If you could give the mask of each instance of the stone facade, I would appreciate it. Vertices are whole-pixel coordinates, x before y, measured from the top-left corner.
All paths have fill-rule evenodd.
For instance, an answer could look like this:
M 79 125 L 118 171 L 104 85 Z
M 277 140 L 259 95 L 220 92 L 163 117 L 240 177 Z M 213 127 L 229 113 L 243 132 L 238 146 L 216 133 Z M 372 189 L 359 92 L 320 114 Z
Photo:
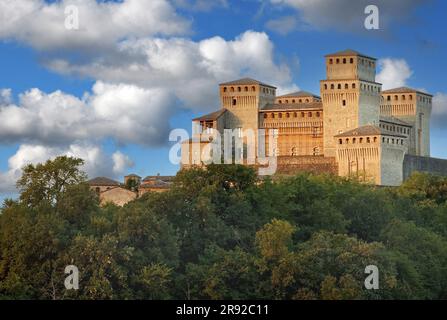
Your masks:
M 241 137 L 243 148 L 233 147 L 234 159 L 244 163 L 249 159 L 250 143 L 255 145 L 257 157 L 260 150 L 267 150 L 268 154 L 277 158 L 277 173 L 292 174 L 299 171 L 326 172 L 355 177 L 365 182 L 379 185 L 392 186 L 400 185 L 408 175 L 408 171 L 431 167 L 426 165 L 417 165 L 407 159 L 412 156 L 430 157 L 430 121 L 432 105 L 432 95 L 409 88 L 398 88 L 382 92 L 382 85 L 376 82 L 376 59 L 352 50 L 346 50 L 325 56 L 326 70 L 326 79 L 320 82 L 321 97 L 311 93 L 302 91 L 276 97 L 276 87 L 248 78 L 225 83 L 219 85 L 221 110 L 193 120 L 194 127 L 193 138 L 182 144 L 182 167 L 205 164 L 212 159 L 211 142 L 220 137 L 225 138 L 224 131 L 233 129 L 233 135 Z M 256 134 L 253 139 L 244 133 L 253 130 Z M 265 140 L 261 138 L 259 129 L 265 130 Z M 441 173 L 447 172 L 445 169 L 435 171 Z M 444 166 L 444 162 L 435 166 Z

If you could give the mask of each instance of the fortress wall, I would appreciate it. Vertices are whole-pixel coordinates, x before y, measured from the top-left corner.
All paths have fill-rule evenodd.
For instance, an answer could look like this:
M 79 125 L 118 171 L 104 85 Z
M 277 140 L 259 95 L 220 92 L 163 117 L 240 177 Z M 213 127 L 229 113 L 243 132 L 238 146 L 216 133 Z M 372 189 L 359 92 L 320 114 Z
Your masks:
M 404 159 L 403 172 L 404 181 L 405 180 L 410 177 L 413 172 L 417 171 L 421 172 L 425 172 L 438 175 L 447 176 L 447 160 L 434 158 L 417 156 L 413 155 L 406 154 Z
M 277 159 L 278 162 L 277 173 L 282 174 L 296 174 L 300 172 L 309 172 L 317 174 L 328 173 L 336 175 L 338 174 L 338 168 L 335 157 L 311 156 L 298 156 L 294 157 L 290 156 L 279 156 Z

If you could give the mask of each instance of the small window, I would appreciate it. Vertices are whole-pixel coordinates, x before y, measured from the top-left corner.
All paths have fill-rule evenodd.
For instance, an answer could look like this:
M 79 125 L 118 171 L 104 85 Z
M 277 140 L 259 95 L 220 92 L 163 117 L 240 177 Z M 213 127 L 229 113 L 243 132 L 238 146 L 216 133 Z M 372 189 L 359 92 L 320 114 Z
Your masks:
M 394 100 L 397 101 L 398 101 L 398 95 L 395 95 Z
M 292 101 L 293 104 L 296 104 L 294 103 L 296 102 L 294 98 Z
M 339 139 L 339 144 L 342 145 L 343 144 L 343 140 L 341 139 Z
M 347 84 L 345 84 L 345 89 L 349 89 L 349 85 Z
M 273 119 L 275 118 L 275 114 L 273 112 L 271 115 L 272 120 Z
M 333 64 L 333 59 L 329 59 L 329 64 Z
M 312 117 L 312 112 L 309 112 L 308 115 L 308 117 Z
M 301 99 L 299 99 L 299 103 L 302 103 L 304 101 Z
M 352 58 L 350 58 L 350 63 L 353 64 L 354 63 L 354 59 Z
M 336 64 L 339 64 L 340 63 L 340 59 L 337 58 L 336 60 Z
M 370 137 L 367 137 L 367 143 L 371 143 L 371 141 Z
M 264 114 L 264 119 L 267 119 L 268 117 L 268 115 L 266 114 Z
M 342 103 L 343 106 L 346 106 L 346 100 L 343 100 Z
M 320 112 L 316 112 L 316 117 L 320 117 Z
M 249 90 L 248 87 L 245 87 L 244 90 L 246 92 L 250 91 Z
M 282 104 L 282 100 L 279 100 L 279 104 Z
M 347 61 L 345 57 L 343 60 L 343 64 L 346 64 Z
M 356 84 L 354 82 L 352 85 L 352 89 L 356 89 Z
M 230 90 L 232 92 L 234 92 L 234 87 L 231 87 Z
M 338 89 L 341 89 L 341 84 L 338 84 Z
M 227 87 L 224 87 L 223 92 L 227 92 Z
M 404 100 L 406 100 L 406 96 L 404 95 L 402 95 L 402 100 L 406 101 Z
M 325 90 L 329 89 L 328 88 L 327 84 L 325 84 L 324 87 Z
M 237 100 L 234 98 L 233 97 L 232 104 L 234 106 L 238 105 L 237 104 Z
M 391 101 L 391 96 L 388 95 L 387 97 L 387 101 Z
M 309 103 L 309 99 L 306 99 L 306 103 Z
M 253 93 L 254 92 L 256 91 L 256 87 L 254 86 L 253 85 L 251 89 Z
M 331 84 L 331 89 L 334 89 L 334 84 Z

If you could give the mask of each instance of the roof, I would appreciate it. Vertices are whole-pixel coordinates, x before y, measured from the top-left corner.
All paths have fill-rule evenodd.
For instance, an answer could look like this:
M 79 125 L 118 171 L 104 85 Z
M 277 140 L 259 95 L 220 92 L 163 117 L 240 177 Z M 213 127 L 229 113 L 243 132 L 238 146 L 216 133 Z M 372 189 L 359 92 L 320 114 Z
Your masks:
M 312 93 L 305 91 L 299 91 L 297 92 L 291 93 L 284 95 L 276 97 L 277 98 L 295 97 L 313 97 L 321 99 L 321 97 Z
M 216 111 L 206 115 L 193 119 L 193 121 L 212 121 L 216 120 L 221 116 L 227 111 L 226 109 L 223 109 Z
M 88 184 L 91 186 L 120 186 L 120 183 L 111 179 L 104 177 L 98 177 L 88 181 Z
M 350 130 L 335 136 L 337 138 L 345 137 L 360 136 L 382 135 L 390 135 L 398 137 L 406 138 L 406 136 L 396 134 L 372 125 L 367 125 L 351 130 Z
M 166 182 L 170 182 L 171 181 L 176 177 L 172 176 L 163 176 L 157 175 L 155 176 L 148 176 L 142 180 L 145 181 L 151 181 L 158 180 Z
M 407 122 L 395 117 L 391 116 L 380 116 L 380 121 L 385 122 L 402 125 L 405 126 L 412 127 L 412 125 Z
M 377 59 L 363 54 L 357 51 L 351 49 L 347 49 L 345 50 L 326 55 L 325 57 L 344 56 L 359 56 L 370 59 L 374 60 L 378 60 Z
M 243 78 L 238 80 L 237 80 L 220 84 L 220 86 L 231 85 L 260 85 L 270 87 L 276 89 L 276 87 L 267 84 L 251 78 Z
M 430 94 L 422 91 L 407 87 L 399 87 L 397 88 L 390 89 L 388 90 L 382 91 L 382 94 L 399 93 L 417 93 L 422 94 L 433 97 L 434 96 Z
M 287 104 L 268 104 L 261 109 L 260 111 L 266 111 L 285 110 L 302 110 L 313 109 L 322 110 L 323 106 L 322 102 L 310 102 L 312 103 L 307 103 Z

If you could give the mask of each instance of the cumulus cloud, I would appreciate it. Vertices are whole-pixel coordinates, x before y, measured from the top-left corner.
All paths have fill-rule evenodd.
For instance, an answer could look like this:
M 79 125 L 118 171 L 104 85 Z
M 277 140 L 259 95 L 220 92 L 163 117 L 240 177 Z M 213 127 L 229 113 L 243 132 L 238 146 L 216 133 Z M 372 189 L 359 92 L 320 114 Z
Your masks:
M 217 90 L 216 85 L 220 82 L 228 81 L 241 77 L 249 76 L 282 87 L 293 87 L 291 71 L 285 63 L 275 63 L 274 46 L 267 34 L 260 32 L 248 31 L 232 40 L 226 40 L 221 37 L 214 37 L 197 42 L 181 38 L 148 38 L 123 41 L 117 48 L 117 53 L 127 57 L 136 56 L 142 57 L 136 60 L 132 58 L 111 60 L 104 59 L 82 62 L 68 58 L 51 61 L 47 66 L 59 73 L 95 78 L 110 83 L 125 83 L 139 86 L 145 88 L 161 88 L 169 92 L 179 100 L 183 106 L 194 110 L 211 111 L 217 107 Z
M 156 146 L 164 143 L 168 134 L 172 100 L 166 91 L 159 89 L 145 89 L 130 85 L 115 85 L 98 82 L 93 86 L 92 93 L 86 95 L 81 99 L 69 94 L 58 91 L 48 94 L 38 89 L 32 89 L 20 95 L 20 101 L 19 105 L 12 104 L 0 106 L 0 142 L 7 143 L 32 143 L 48 145 L 65 145 L 79 141 L 99 141 L 105 138 L 113 138 L 117 143 L 124 144 L 134 143 L 147 146 Z
M 181 35 L 189 32 L 190 22 L 186 20 L 177 14 L 174 7 L 166 0 L 124 0 L 119 2 L 88 0 L 63 0 L 50 3 L 43 0 L 1 0 L 0 5 L 0 39 L 15 39 L 41 50 L 69 49 L 78 48 L 83 49 L 103 47 L 109 47 L 124 38 L 133 37 L 144 37 L 154 35 Z M 65 11 L 68 6 L 73 6 L 78 10 L 79 24 L 79 30 L 68 29 L 65 24 L 67 17 L 73 11 Z
M 379 72 L 376 77 L 376 81 L 383 84 L 383 90 L 405 86 L 406 86 L 407 80 L 412 76 L 413 72 L 406 61 L 403 59 L 397 59 L 385 58 L 378 61 Z
M 386 29 L 392 23 L 405 21 L 409 21 L 414 11 L 415 7 L 430 2 L 430 0 L 377 0 L 372 3 L 370 0 L 295 0 L 270 0 L 270 3 L 276 6 L 288 6 L 296 9 L 302 24 L 311 27 L 319 29 L 334 29 L 352 32 L 365 32 L 364 23 L 366 16 L 364 12 L 366 7 L 371 4 L 377 5 L 380 12 L 380 25 L 381 29 Z
M 28 164 L 35 164 L 44 162 L 48 160 L 63 155 L 85 159 L 85 163 L 82 169 L 91 177 L 99 176 L 118 177 L 129 168 L 133 166 L 132 161 L 125 155 L 118 151 L 111 155 L 107 154 L 98 146 L 87 144 L 74 144 L 67 147 L 52 147 L 41 145 L 34 145 L 22 144 L 15 154 L 8 159 L 8 170 L 4 172 L 0 172 L 0 193 L 15 193 L 15 183 L 21 177 L 22 168 Z

